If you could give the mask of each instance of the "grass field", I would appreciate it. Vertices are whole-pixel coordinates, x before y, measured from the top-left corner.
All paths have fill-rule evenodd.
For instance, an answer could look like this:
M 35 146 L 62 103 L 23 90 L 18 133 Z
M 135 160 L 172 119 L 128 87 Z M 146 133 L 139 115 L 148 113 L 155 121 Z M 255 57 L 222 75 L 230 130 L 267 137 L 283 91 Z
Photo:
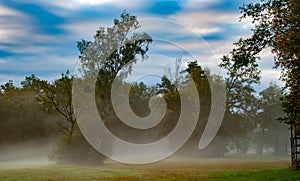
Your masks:
M 26 168 L 0 167 L 0 180 L 22 180 L 26 181 L 45 180 L 129 180 L 256 180 L 254 181 L 263 180 L 300 180 L 300 172 L 289 169 L 289 161 L 285 158 L 280 159 L 276 158 L 258 159 L 249 158 L 243 159 L 234 158 L 228 159 L 207 159 L 195 161 L 196 160 L 187 160 L 171 159 L 157 163 L 145 165 L 129 165 L 110 162 L 104 166 L 98 167 L 85 166 L 63 165 L 35 166 L 31 166 Z

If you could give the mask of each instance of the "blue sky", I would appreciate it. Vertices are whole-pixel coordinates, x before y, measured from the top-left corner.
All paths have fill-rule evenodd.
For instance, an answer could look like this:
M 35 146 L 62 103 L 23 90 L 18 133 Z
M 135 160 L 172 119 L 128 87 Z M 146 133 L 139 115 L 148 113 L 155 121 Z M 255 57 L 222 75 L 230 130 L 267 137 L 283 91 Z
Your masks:
M 163 73 L 166 66 L 171 66 L 176 57 L 188 55 L 186 60 L 196 59 L 202 65 L 218 72 L 217 66 L 222 56 L 230 51 L 233 47 L 232 43 L 240 38 L 249 36 L 251 25 L 250 20 L 239 22 L 239 7 L 250 0 L 193 0 L 171 1 L 152 1 L 132 0 L 126 1 L 108 0 L 3 0 L 0 3 L 0 85 L 12 79 L 17 86 L 27 76 L 34 74 L 44 79 L 51 80 L 57 78 L 68 69 L 74 73 L 79 53 L 76 47 L 76 41 L 83 39 L 91 40 L 98 27 L 102 26 L 107 27 L 111 26 L 114 19 L 119 17 L 123 10 L 137 16 L 142 26 L 142 30 L 150 34 L 154 39 L 154 43 L 150 46 L 149 59 L 142 65 L 137 66 L 135 76 L 139 77 L 143 73 Z M 266 87 L 272 81 L 279 83 L 279 71 L 272 69 L 273 63 L 273 58 L 269 50 L 262 53 L 262 59 L 260 63 L 263 78 L 261 86 L 256 88 L 260 90 Z M 168 59 L 163 63 L 157 59 Z

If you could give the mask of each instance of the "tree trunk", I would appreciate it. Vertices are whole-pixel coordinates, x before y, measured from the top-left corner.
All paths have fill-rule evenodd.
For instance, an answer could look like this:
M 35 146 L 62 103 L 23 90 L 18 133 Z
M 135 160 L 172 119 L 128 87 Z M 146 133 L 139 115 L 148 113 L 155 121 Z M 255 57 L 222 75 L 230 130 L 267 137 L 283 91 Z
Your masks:
M 68 135 L 68 141 L 69 143 L 72 139 L 72 137 L 73 135 L 76 122 L 77 121 L 72 121 L 70 122 L 71 124 L 71 128 Z

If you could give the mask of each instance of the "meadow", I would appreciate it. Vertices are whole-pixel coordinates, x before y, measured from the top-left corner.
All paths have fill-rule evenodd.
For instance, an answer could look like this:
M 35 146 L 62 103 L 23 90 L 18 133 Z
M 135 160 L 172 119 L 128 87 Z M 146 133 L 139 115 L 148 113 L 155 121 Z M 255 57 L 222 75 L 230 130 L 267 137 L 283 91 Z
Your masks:
M 289 162 L 288 157 L 277 158 L 273 157 L 254 158 L 249 157 L 245 158 L 231 158 L 209 159 L 201 159 L 197 160 L 193 159 L 186 159 L 172 158 L 156 163 L 144 165 L 130 165 L 117 163 L 109 160 L 104 166 L 98 166 L 66 165 L 42 165 L 36 166 L 32 165 L 27 167 L 9 166 L 0 166 L 0 180 L 6 181 L 17 180 L 31 181 L 54 180 L 109 180 L 240 180 L 293 180 L 300 180 L 300 172 L 289 168 Z

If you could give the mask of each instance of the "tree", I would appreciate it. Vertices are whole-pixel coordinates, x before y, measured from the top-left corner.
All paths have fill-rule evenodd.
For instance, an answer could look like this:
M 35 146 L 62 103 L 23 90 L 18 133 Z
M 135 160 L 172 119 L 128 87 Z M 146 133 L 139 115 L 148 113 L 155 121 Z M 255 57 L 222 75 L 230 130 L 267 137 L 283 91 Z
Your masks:
M 253 66 L 259 58 L 259 54 L 263 49 L 270 48 L 275 55 L 274 57 L 275 67 L 281 69 L 281 75 L 280 79 L 285 82 L 284 91 L 284 96 L 282 104 L 283 109 L 286 114 L 280 120 L 290 124 L 293 139 L 299 135 L 300 135 L 300 82 L 299 84 L 300 76 L 299 44 L 300 36 L 300 2 L 297 0 L 261 0 L 261 2 L 257 3 L 244 4 L 240 9 L 242 14 L 241 19 L 250 17 L 254 26 L 251 37 L 245 39 L 241 39 L 236 43 L 238 48 L 234 50 L 241 51 L 241 55 L 247 58 L 236 59 L 233 64 L 237 67 L 242 68 L 251 66 L 257 69 L 258 68 Z M 294 159 L 296 153 L 292 151 L 292 165 L 299 165 L 298 161 Z M 294 141 L 292 140 L 292 146 Z
M 3 85 L 0 86 L 1 90 L 1 94 L 4 95 L 9 92 L 15 90 L 19 89 L 18 88 L 14 86 L 13 81 L 14 80 L 9 80 L 8 82 Z
M 174 82 L 175 87 L 180 89 L 181 87 L 179 86 L 183 86 L 182 84 L 184 77 L 183 73 L 184 69 L 184 67 L 182 67 L 182 62 L 183 64 L 184 58 L 182 57 L 177 57 L 173 66 L 174 67 L 169 66 L 165 67 L 165 76 L 169 78 L 170 80 Z
M 80 52 L 80 56 L 79 56 L 82 66 L 80 70 L 83 72 L 85 78 L 97 77 L 96 86 L 96 93 L 97 97 L 96 100 L 99 112 L 105 124 L 107 116 L 112 113 L 111 96 L 111 90 L 112 84 L 117 75 L 121 74 L 122 79 L 132 72 L 133 66 L 140 57 L 143 60 L 148 57 L 146 55 L 149 45 L 152 41 L 151 37 L 147 33 L 143 32 L 141 33 L 136 31 L 140 28 L 139 23 L 135 17 L 126 12 L 123 12 L 120 17 L 120 20 L 116 19 L 114 21 L 114 25 L 110 28 L 101 27 L 97 30 L 93 41 L 82 40 L 77 42 L 77 46 Z
M 300 76 L 299 74 L 300 70 L 299 50 L 300 46 L 299 44 L 300 38 L 300 2 L 297 0 L 263 0 L 259 3 L 253 4 L 254 3 L 246 4 L 241 8 L 242 15 L 241 19 L 248 17 L 252 18 L 252 22 L 255 26 L 252 30 L 253 33 L 251 37 L 241 41 L 248 53 L 251 52 L 248 59 L 237 61 L 236 65 L 241 67 L 250 65 L 258 59 L 258 54 L 264 49 L 268 47 L 272 48 L 272 51 L 275 55 L 274 60 L 276 68 L 281 68 L 282 73 L 281 76 L 281 80 L 285 81 L 285 89 L 283 103 L 283 109 L 286 114 L 281 120 L 282 120 L 293 125 L 296 130 L 296 135 L 299 135 L 300 109 L 300 82 L 299 84 Z M 238 64 L 243 61 L 242 65 Z
M 74 113 L 72 102 L 72 85 L 73 77 L 68 70 L 66 73 L 62 73 L 61 78 L 54 80 L 52 84 L 47 81 L 41 80 L 34 75 L 25 78 L 25 80 L 21 83 L 25 89 L 33 91 L 37 94 L 37 100 L 43 107 L 47 112 L 52 112 L 54 111 L 63 117 L 66 122 L 57 121 L 58 125 L 61 127 L 61 131 L 68 136 L 68 140 L 71 140 L 76 126 L 76 116 Z
M 284 111 L 286 112 L 286 116 L 281 119 L 288 123 L 297 123 L 300 116 L 300 109 L 299 102 L 300 98 L 299 90 L 300 92 L 299 83 L 300 78 L 299 75 L 299 32 L 299 17 L 300 3 L 296 0 L 263 0 L 259 3 L 255 3 L 245 4 L 241 7 L 242 19 L 249 17 L 252 18 L 252 22 L 254 26 L 251 37 L 244 39 L 240 39 L 236 44 L 235 42 L 236 47 L 232 52 L 233 58 L 232 56 L 233 64 L 231 66 L 241 70 L 247 68 L 252 68 L 256 71 L 258 71 L 257 61 L 259 58 L 259 53 L 264 49 L 270 47 L 275 55 L 275 67 L 279 68 L 280 67 L 282 71 L 281 79 L 285 82 L 285 98 L 283 104 Z M 298 125 L 294 128 L 298 129 Z
M 199 155 L 215 157 L 223 156 L 226 151 L 225 144 L 219 138 L 219 134 L 210 144 L 205 150 L 201 152 L 198 148 L 199 140 L 205 128 L 210 114 L 211 108 L 211 88 L 216 88 L 220 80 L 216 75 L 211 75 L 209 70 L 201 67 L 196 61 L 190 61 L 187 66 L 184 70 L 177 73 L 179 69 L 177 64 L 178 60 L 177 58 L 175 66 L 175 72 L 171 72 L 169 68 L 167 72 L 168 76 L 164 75 L 161 80 L 161 84 L 157 84 L 158 93 L 161 94 L 167 103 L 167 108 L 168 108 L 166 116 L 164 120 L 165 124 L 162 131 L 162 134 L 166 134 L 173 129 L 177 122 L 180 116 L 181 112 L 181 93 L 186 92 L 188 95 L 195 94 L 190 92 L 190 82 L 191 78 L 195 84 L 197 91 L 197 96 L 199 96 L 201 106 L 200 107 L 200 114 L 196 117 L 198 117 L 198 122 L 190 138 L 180 150 L 177 154 L 181 154 L 184 156 L 199 156 Z M 188 98 L 191 103 L 193 98 L 188 96 Z M 210 83 L 215 86 L 210 87 Z M 209 77 L 211 82 L 207 81 Z M 176 76 L 169 76 L 174 75 Z
M 260 72 L 258 69 L 258 64 L 254 61 L 250 61 L 249 64 L 245 64 L 244 62 L 250 59 L 255 60 L 256 56 L 253 51 L 250 51 L 241 38 L 237 43 L 233 44 L 237 47 L 231 51 L 229 55 L 225 55 L 221 58 L 222 62 L 218 65 L 228 71 L 227 72 L 226 84 L 227 94 L 226 101 L 227 105 L 225 114 L 223 122 L 223 127 L 221 129 L 225 134 L 235 145 L 237 153 L 246 153 L 246 152 L 250 146 L 251 137 L 251 133 L 255 127 L 254 119 L 256 115 L 257 111 L 257 100 L 254 95 L 255 91 L 252 86 L 254 84 L 258 84 L 260 81 Z
M 260 110 L 257 116 L 258 126 L 259 130 L 256 134 L 255 142 L 257 147 L 257 151 L 261 154 L 263 148 L 273 147 L 276 154 L 286 154 L 286 148 L 288 144 L 288 140 L 289 134 L 287 128 L 287 126 L 280 123 L 277 119 L 284 116 L 284 113 L 282 109 L 281 104 L 280 98 L 282 97 L 282 91 L 278 86 L 274 84 L 269 84 L 271 85 L 259 93 L 260 97 L 259 102 L 259 108 Z
M 26 77 L 25 81 L 22 81 L 23 89 L 31 92 L 36 95 L 36 99 L 42 108 L 52 115 L 52 122 L 55 121 L 59 127 L 60 131 L 66 135 L 62 139 L 57 145 L 49 157 L 50 159 L 58 162 L 59 163 L 69 163 L 92 164 L 98 165 L 103 163 L 104 159 L 104 156 L 97 152 L 85 139 L 81 133 L 78 128 L 77 121 L 77 117 L 74 110 L 72 102 L 72 84 L 74 77 L 67 70 L 66 73 L 62 73 L 61 78 L 57 79 L 52 82 L 49 82 L 45 80 L 42 80 L 33 75 Z
M 140 27 L 136 17 L 126 12 L 122 12 L 120 19 L 115 19 L 113 22 L 113 26 L 108 28 L 102 27 L 99 28 L 94 36 L 93 40 L 81 40 L 76 43 L 80 54 L 79 58 L 81 63 L 79 70 L 80 74 L 74 79 L 73 86 L 77 91 L 75 91 L 73 102 L 77 107 L 77 111 L 82 113 L 78 120 L 78 124 L 88 124 L 90 120 L 94 120 L 96 116 L 100 116 L 106 128 L 117 135 L 122 133 L 121 128 L 127 126 L 118 117 L 115 110 L 113 108 L 111 92 L 114 80 L 119 81 L 121 86 L 128 86 L 128 83 L 123 80 L 132 70 L 135 63 L 139 60 L 145 60 L 147 57 L 146 53 L 152 40 L 150 36 L 146 33 L 137 31 Z M 106 156 L 112 153 L 113 149 L 113 143 L 103 139 L 106 132 L 103 127 L 98 126 L 100 130 L 96 131 L 101 135 L 96 138 L 101 140 L 97 143 L 105 144 L 105 154 Z M 122 92 L 116 96 L 123 97 Z M 81 133 L 91 133 L 90 129 L 87 131 Z M 86 100 L 90 100 L 92 97 L 93 101 L 83 102 Z M 83 109 L 78 108 L 83 105 L 86 105 Z M 95 105 L 97 110 L 94 111 Z
M 141 117 L 144 117 L 150 114 L 149 103 L 151 97 L 155 95 L 155 91 L 156 92 L 154 87 L 150 87 L 143 83 L 144 82 L 136 83 L 136 82 L 131 85 L 131 87 L 129 97 L 130 101 L 130 105 L 132 109 L 135 113 Z
M 13 86 L 13 82 L 9 80 L 9 82 L 1 86 L 4 94 L 0 98 L 0 143 L 7 142 L 11 142 L 24 141 L 30 139 L 50 136 L 51 135 L 57 133 L 57 130 L 55 126 L 49 118 L 49 116 L 41 107 L 36 101 L 36 97 L 34 93 L 26 89 Z

